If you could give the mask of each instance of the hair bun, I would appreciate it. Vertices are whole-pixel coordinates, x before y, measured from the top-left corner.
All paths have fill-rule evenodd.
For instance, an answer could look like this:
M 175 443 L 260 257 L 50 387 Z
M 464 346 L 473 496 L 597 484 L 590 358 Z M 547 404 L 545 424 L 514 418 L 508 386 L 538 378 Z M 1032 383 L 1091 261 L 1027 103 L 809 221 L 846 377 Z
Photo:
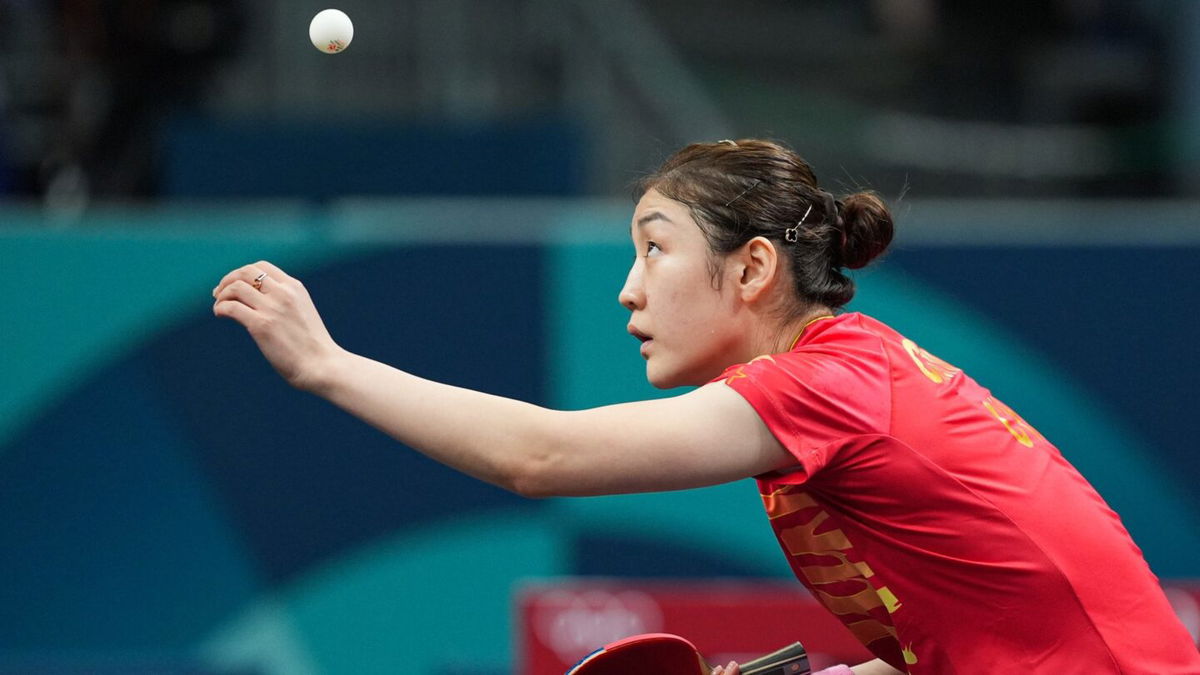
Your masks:
M 841 258 L 842 266 L 852 269 L 858 269 L 866 266 L 885 251 L 891 242 L 894 234 L 894 221 L 889 209 L 878 195 L 872 191 L 864 191 L 847 196 L 842 201 L 841 217 L 844 237 L 841 249 Z

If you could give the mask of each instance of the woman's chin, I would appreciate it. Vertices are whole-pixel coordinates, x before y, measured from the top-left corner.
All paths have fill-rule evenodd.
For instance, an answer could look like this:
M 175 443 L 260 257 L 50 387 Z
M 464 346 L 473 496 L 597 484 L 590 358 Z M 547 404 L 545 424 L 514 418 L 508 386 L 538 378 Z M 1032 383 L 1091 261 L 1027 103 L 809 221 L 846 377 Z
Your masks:
M 660 367 L 648 360 L 646 364 L 646 377 L 648 382 L 654 387 L 658 389 L 669 389 L 678 386 L 675 382 L 674 374 Z
M 649 383 L 655 388 L 664 390 L 688 386 L 702 386 L 712 379 L 662 368 L 656 368 L 654 364 L 647 362 L 646 376 Z

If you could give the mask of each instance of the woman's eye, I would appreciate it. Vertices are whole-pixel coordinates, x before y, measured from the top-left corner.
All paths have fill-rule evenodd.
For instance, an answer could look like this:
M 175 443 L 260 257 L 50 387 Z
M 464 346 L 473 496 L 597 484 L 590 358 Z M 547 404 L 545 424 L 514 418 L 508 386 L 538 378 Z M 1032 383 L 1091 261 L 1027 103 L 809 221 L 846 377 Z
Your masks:
M 652 241 L 648 241 L 646 255 L 649 256 L 656 253 L 661 253 L 661 248 L 656 242 Z

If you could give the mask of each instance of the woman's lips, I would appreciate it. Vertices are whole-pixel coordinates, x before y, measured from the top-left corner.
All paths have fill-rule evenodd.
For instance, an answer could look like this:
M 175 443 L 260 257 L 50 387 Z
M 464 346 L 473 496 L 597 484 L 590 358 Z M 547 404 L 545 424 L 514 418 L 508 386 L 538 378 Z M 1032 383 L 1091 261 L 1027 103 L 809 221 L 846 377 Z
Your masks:
M 650 347 L 653 342 L 653 338 L 647 338 L 643 340 L 640 349 L 640 353 L 644 358 L 648 357 L 648 352 Z
M 642 332 L 632 324 L 627 325 L 627 331 L 642 343 L 640 351 L 644 358 L 646 357 L 649 346 L 653 341 L 652 337 Z

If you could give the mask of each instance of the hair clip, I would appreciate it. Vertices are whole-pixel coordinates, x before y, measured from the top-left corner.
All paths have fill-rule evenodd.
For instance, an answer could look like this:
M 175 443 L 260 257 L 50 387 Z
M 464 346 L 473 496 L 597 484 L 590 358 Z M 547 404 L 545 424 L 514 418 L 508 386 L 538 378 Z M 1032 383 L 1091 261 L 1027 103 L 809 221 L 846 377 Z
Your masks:
M 803 224 L 812 209 L 812 204 L 810 203 L 805 213 L 795 226 L 790 227 L 785 230 L 784 237 L 785 240 L 790 243 L 795 243 L 799 240 L 798 230 Z
M 749 192 L 758 186 L 763 181 L 760 179 L 755 179 L 754 183 L 753 183 L 744 189 L 735 197 L 724 204 L 724 207 L 728 207 L 739 200 Z
M 737 143 L 735 141 L 728 139 L 725 139 L 718 141 L 718 144 L 728 144 L 737 147 Z

